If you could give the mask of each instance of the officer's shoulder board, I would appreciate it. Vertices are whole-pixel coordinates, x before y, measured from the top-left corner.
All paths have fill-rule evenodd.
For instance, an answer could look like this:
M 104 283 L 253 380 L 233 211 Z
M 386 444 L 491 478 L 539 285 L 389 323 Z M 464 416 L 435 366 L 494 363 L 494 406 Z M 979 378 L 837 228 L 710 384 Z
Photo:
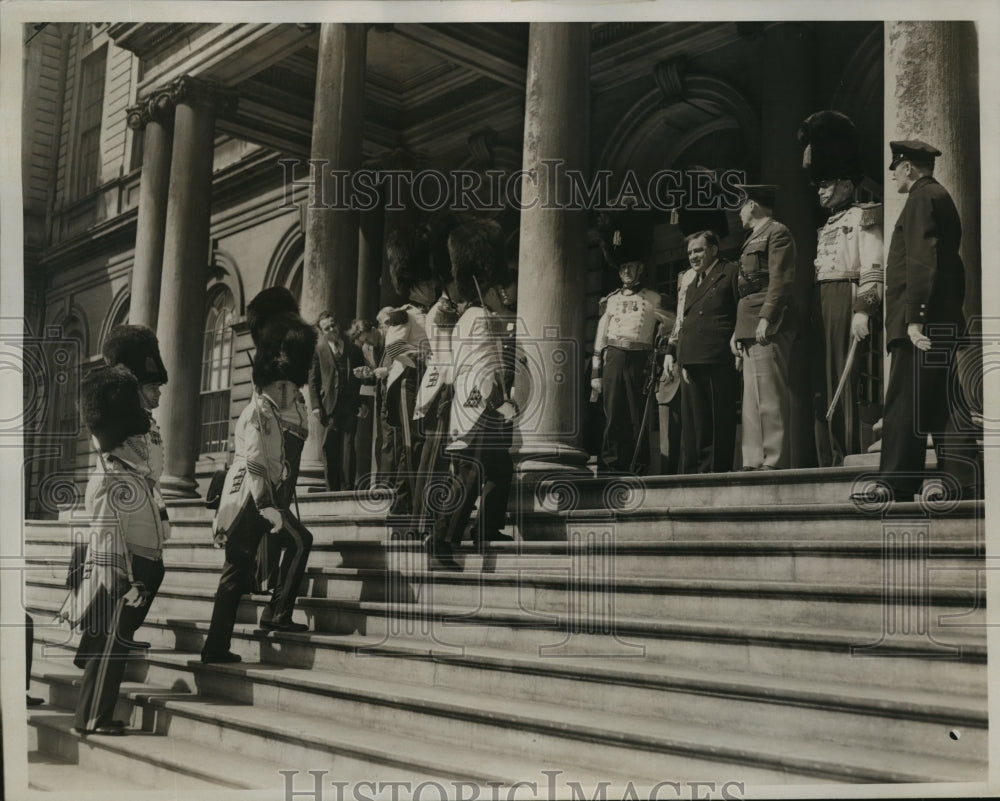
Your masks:
M 883 222 L 883 204 L 876 202 L 858 203 L 854 206 L 860 210 L 860 215 L 859 224 L 862 228 L 866 228 L 874 226 L 881 226 Z

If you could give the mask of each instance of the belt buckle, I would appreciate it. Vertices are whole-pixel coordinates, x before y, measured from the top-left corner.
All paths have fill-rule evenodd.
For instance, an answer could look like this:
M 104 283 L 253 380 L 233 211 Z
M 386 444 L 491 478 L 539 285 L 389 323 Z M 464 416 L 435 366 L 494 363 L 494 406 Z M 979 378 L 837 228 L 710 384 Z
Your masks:
M 621 343 L 622 347 L 627 349 L 632 347 L 633 341 L 629 339 L 621 339 Z

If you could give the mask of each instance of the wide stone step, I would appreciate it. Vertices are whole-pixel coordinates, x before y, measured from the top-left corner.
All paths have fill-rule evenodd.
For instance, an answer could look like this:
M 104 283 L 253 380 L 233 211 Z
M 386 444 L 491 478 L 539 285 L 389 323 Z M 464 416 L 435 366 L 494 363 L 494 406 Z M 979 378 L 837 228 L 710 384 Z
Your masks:
M 586 786 L 605 780 L 621 786 L 631 778 L 651 786 L 656 781 L 639 772 L 623 773 L 623 766 L 599 770 L 594 766 L 580 767 L 571 758 L 550 762 L 539 750 L 515 759 L 496 749 L 491 741 L 450 739 L 454 720 L 441 720 L 437 738 L 415 737 L 399 726 L 370 727 L 363 720 L 330 713 L 329 705 L 298 708 L 272 706 L 208 693 L 190 686 L 195 679 L 189 674 L 177 684 L 123 682 L 120 706 L 126 719 L 140 721 L 144 732 L 203 748 L 206 753 L 233 753 L 283 764 L 286 769 L 300 769 L 306 782 L 305 770 L 324 770 L 339 782 L 434 782 L 447 785 L 455 781 L 510 786 L 519 781 L 544 779 L 543 770 L 558 769 Z M 77 698 L 79 679 L 52 671 L 45 663 L 37 670 L 38 681 L 51 683 L 51 693 L 62 707 L 71 708 Z M 671 769 L 696 770 L 708 776 L 713 764 L 666 756 Z M 271 777 L 257 775 L 255 787 L 277 789 L 285 780 L 276 770 Z M 763 770 L 753 774 L 760 782 L 779 779 L 779 773 Z M 185 659 L 197 668 L 200 682 L 207 674 L 193 654 Z M 636 766 L 653 767 L 647 755 L 632 756 Z M 463 746 L 460 742 L 489 743 L 484 750 Z M 253 685 L 253 689 L 268 694 L 273 685 Z
M 194 790 L 244 789 L 260 786 L 279 786 L 281 765 L 274 761 L 248 757 L 216 748 L 211 749 L 176 737 L 164 737 L 149 731 L 133 731 L 126 737 L 81 736 L 74 732 L 72 707 L 50 708 L 40 711 L 29 711 L 28 723 L 38 751 L 84 767 L 88 771 L 109 777 L 97 789 L 127 791 L 133 789 L 132 778 L 137 773 L 142 776 L 141 782 L 163 791 L 174 790 L 179 798 Z M 129 704 L 120 704 L 120 711 L 128 711 Z
M 567 575 L 587 575 L 594 570 L 613 571 L 613 577 L 632 578 L 721 579 L 736 576 L 747 580 L 813 583 L 847 582 L 859 584 L 877 584 L 890 575 L 922 571 L 929 586 L 975 586 L 975 574 L 1000 560 L 984 557 L 980 541 L 911 541 L 905 544 L 888 538 L 885 542 L 804 541 L 731 543 L 715 541 L 617 542 L 612 538 L 582 537 L 568 542 L 523 542 L 479 548 L 471 544 L 457 550 L 456 558 L 466 573 L 530 575 L 555 572 Z M 412 541 L 366 542 L 315 543 L 309 558 L 308 576 L 316 581 L 338 577 L 334 570 L 342 568 L 409 574 L 423 570 L 427 562 L 420 544 Z M 169 540 L 164 557 L 168 570 L 166 579 L 170 586 L 215 586 L 225 553 L 201 540 Z M 57 579 L 65 577 L 69 561 L 67 547 L 52 539 L 44 557 L 29 557 L 28 567 L 34 575 Z
M 935 541 L 967 541 L 984 535 L 983 503 L 974 501 L 958 502 L 945 513 L 928 510 L 918 503 L 896 504 L 886 516 L 845 501 L 833 503 L 722 506 L 704 505 L 627 506 L 610 513 L 604 509 L 509 513 L 506 532 L 526 541 L 560 541 L 583 536 L 612 537 L 616 542 L 645 541 L 704 540 L 735 542 L 757 542 L 800 540 L 827 541 L 831 540 L 881 542 L 888 533 L 919 535 Z M 302 521 L 320 544 L 338 541 L 388 541 L 393 533 L 414 527 L 411 519 L 388 519 L 378 513 L 314 515 L 303 512 Z M 64 544 L 86 535 L 86 519 L 75 521 L 31 521 L 25 526 L 28 543 L 44 540 L 61 540 Z M 182 540 L 211 542 L 210 523 L 206 520 L 173 520 L 174 535 Z M 27 556 L 48 556 L 44 550 L 30 549 Z
M 265 633 L 252 622 L 237 623 L 232 648 L 247 659 L 296 667 L 307 664 L 317 669 L 339 669 L 333 652 L 360 649 L 460 657 L 477 648 L 497 649 L 519 658 L 544 658 L 554 664 L 565 661 L 605 659 L 653 665 L 656 669 L 699 670 L 710 664 L 714 670 L 772 677 L 797 678 L 853 686 L 934 692 L 945 686 L 957 693 L 981 697 L 986 687 L 986 643 L 983 629 L 956 633 L 948 646 L 916 633 L 866 640 L 853 631 L 777 626 L 748 627 L 714 623 L 618 618 L 611 633 L 577 626 L 564 617 L 543 618 L 523 611 L 482 609 L 472 616 L 463 616 L 460 609 L 441 607 L 435 615 L 420 614 L 409 606 L 406 611 L 376 603 L 345 605 L 343 626 L 338 633 L 309 632 L 301 634 Z M 208 628 L 207 619 L 190 620 L 167 617 L 154 605 L 139 635 L 158 649 L 200 652 Z M 57 644 L 73 640 L 65 626 L 46 626 L 55 607 L 33 606 L 37 637 Z M 414 652 L 415 639 L 423 644 Z
M 394 602 L 403 616 L 432 615 L 442 604 L 470 616 L 482 608 L 524 610 L 543 620 L 553 615 L 565 615 L 588 627 L 613 627 L 618 616 L 686 621 L 728 622 L 737 625 L 789 625 L 852 629 L 862 639 L 873 640 L 883 632 L 887 619 L 891 625 L 924 627 L 932 636 L 945 641 L 956 627 L 984 627 L 986 590 L 951 587 L 926 587 L 918 594 L 911 591 L 902 602 L 889 603 L 883 586 L 823 585 L 733 580 L 632 579 L 585 576 L 507 574 L 419 573 L 386 576 L 383 571 L 344 571 L 336 581 L 319 581 L 321 597 L 299 597 L 298 605 L 316 631 L 342 632 L 345 614 L 352 615 L 351 604 L 359 602 Z M 160 615 L 203 620 L 210 617 L 215 589 L 210 585 L 203 587 L 162 587 L 152 603 Z M 62 581 L 31 576 L 27 582 L 28 600 L 58 605 L 67 596 Z M 238 621 L 258 621 L 267 603 L 267 596 L 253 595 L 242 600 Z
M 345 653 L 334 670 L 304 670 L 289 666 L 279 672 L 250 665 L 225 666 L 192 664 L 190 655 L 158 652 L 130 662 L 128 679 L 173 687 L 197 687 L 199 692 L 280 710 L 355 720 L 364 724 L 406 731 L 412 736 L 438 738 L 443 728 L 435 716 L 455 716 L 455 706 L 469 706 L 469 724 L 507 726 L 477 709 L 482 695 L 498 703 L 542 704 L 585 709 L 598 713 L 633 715 L 640 729 L 649 718 L 731 729 L 748 735 L 814 738 L 848 746 L 868 746 L 901 753 L 918 753 L 974 761 L 986 761 L 986 696 L 885 688 L 875 691 L 848 685 L 787 678 L 770 678 L 714 670 L 676 670 L 634 659 L 556 659 L 537 656 L 516 658 L 504 652 L 480 649 L 451 658 L 414 654 L 385 649 Z M 465 741 L 479 735 L 513 756 L 524 754 L 525 738 L 504 738 L 503 732 L 459 737 L 451 725 L 448 735 Z M 71 648 L 51 648 L 47 657 L 54 662 L 59 649 L 70 659 Z
M 149 782 L 146 775 L 141 771 L 134 771 L 128 779 L 91 769 L 76 762 L 61 759 L 55 756 L 36 750 L 28 753 L 28 778 L 27 785 L 30 790 L 79 795 L 80 787 L 92 791 L 147 791 L 164 790 L 176 792 L 185 789 L 183 783 L 177 781 L 164 787 L 159 787 Z M 32 729 L 37 734 L 37 727 Z
M 158 727 L 169 726 L 171 732 L 183 731 L 186 737 L 209 737 L 210 723 L 222 729 L 222 741 L 246 754 L 257 752 L 248 728 L 282 715 L 268 714 L 270 704 L 294 719 L 299 747 L 289 758 L 319 758 L 322 747 L 300 743 L 319 721 L 338 720 L 351 730 L 356 740 L 387 735 L 430 746 L 436 737 L 475 742 L 490 742 L 492 754 L 508 752 L 533 773 L 583 760 L 595 774 L 647 777 L 666 769 L 686 782 L 709 777 L 712 772 L 741 767 L 743 780 L 752 784 L 773 783 L 776 769 L 787 779 L 793 774 L 814 779 L 882 781 L 981 780 L 986 764 L 949 755 L 948 760 L 929 756 L 889 755 L 885 749 L 874 755 L 870 749 L 796 740 L 785 735 L 747 736 L 724 725 L 717 727 L 691 721 L 678 722 L 657 717 L 569 708 L 543 701 L 530 703 L 357 677 L 321 677 L 302 671 L 271 672 L 268 682 L 250 682 L 254 706 L 233 705 L 220 698 L 183 698 L 175 681 L 170 692 L 143 685 L 124 688 L 127 696 L 143 706 L 157 709 Z M 242 665 L 237 668 L 206 671 L 199 677 L 202 692 L 235 691 L 222 674 L 246 678 L 253 665 Z M 200 728 L 189 724 L 200 719 Z

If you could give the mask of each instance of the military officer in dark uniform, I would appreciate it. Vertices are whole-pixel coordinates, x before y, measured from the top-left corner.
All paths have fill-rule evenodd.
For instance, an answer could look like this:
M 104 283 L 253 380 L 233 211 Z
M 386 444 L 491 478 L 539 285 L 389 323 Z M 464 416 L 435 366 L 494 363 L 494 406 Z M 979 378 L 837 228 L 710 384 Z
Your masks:
M 869 343 L 872 326 L 881 323 L 883 280 L 882 204 L 876 203 L 855 203 L 854 194 L 861 172 L 859 151 L 855 126 L 849 118 L 835 111 L 819 111 L 804 120 L 798 137 L 805 146 L 803 164 L 816 188 L 820 205 L 831 213 L 828 220 L 818 231 L 814 290 L 811 313 L 815 352 L 817 413 L 824 416 L 845 369 L 852 342 Z M 868 347 L 862 343 L 856 354 L 851 372 L 825 434 L 819 437 L 820 464 L 824 466 L 842 464 L 845 456 L 861 452 L 860 429 L 856 419 L 856 385 Z
M 942 152 L 920 140 L 890 141 L 892 178 L 898 192 L 909 194 L 893 230 L 886 268 L 886 336 L 891 362 L 885 405 L 880 471 L 893 500 L 910 500 L 921 488 L 928 432 L 932 436 L 939 468 L 954 477 L 964 499 L 980 495 L 982 478 L 976 466 L 977 445 L 971 432 L 956 432 L 953 403 L 957 398 L 949 392 L 955 358 L 956 338 L 966 332 L 964 315 L 965 271 L 959 252 L 962 225 L 951 195 L 933 178 L 934 160 Z
M 671 375 L 679 364 L 682 371 L 681 393 L 682 421 L 681 473 L 726 472 L 732 469 L 736 435 L 736 415 L 741 381 L 731 348 L 739 299 L 737 265 L 719 258 L 719 241 L 714 232 L 707 230 L 690 234 L 687 238 L 688 253 L 693 275 L 685 274 L 680 280 L 685 288 L 680 299 L 676 342 L 671 342 L 665 360 L 665 371 Z
M 667 334 L 668 319 L 658 292 L 642 287 L 642 280 L 652 241 L 652 232 L 647 220 L 635 211 L 622 218 L 612 233 L 610 247 L 605 247 L 605 256 L 618 270 L 622 286 L 600 301 L 603 311 L 598 323 L 592 366 L 592 390 L 603 394 L 605 425 L 600 462 L 609 471 L 630 471 L 638 442 L 640 454 L 635 467 L 639 472 L 646 463 L 647 442 L 640 442 L 642 422 L 649 399 L 643 392 L 656 337 Z
M 742 224 L 749 232 L 740 255 L 738 291 L 741 297 L 737 309 L 735 340 L 743 356 L 742 457 L 744 469 L 776 469 L 790 467 L 790 395 L 788 381 L 789 357 L 794 336 L 795 310 L 792 305 L 795 276 L 795 243 L 787 227 L 772 217 L 777 186 L 768 185 L 743 185 L 746 199 L 739 212 Z

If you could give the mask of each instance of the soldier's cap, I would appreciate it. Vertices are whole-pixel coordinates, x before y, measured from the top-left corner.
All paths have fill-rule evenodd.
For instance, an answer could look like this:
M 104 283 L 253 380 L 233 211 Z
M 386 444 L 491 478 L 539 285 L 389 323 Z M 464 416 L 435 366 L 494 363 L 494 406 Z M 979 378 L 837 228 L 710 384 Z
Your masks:
M 752 200 L 770 208 L 774 207 L 776 195 L 780 187 L 773 184 L 738 184 L 733 187 L 746 196 L 742 203 Z
M 890 141 L 890 147 L 892 159 L 888 169 L 893 170 L 901 161 L 909 161 L 915 164 L 925 166 L 933 166 L 935 157 L 942 155 L 941 151 L 931 145 L 919 140 Z

